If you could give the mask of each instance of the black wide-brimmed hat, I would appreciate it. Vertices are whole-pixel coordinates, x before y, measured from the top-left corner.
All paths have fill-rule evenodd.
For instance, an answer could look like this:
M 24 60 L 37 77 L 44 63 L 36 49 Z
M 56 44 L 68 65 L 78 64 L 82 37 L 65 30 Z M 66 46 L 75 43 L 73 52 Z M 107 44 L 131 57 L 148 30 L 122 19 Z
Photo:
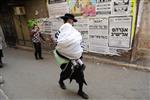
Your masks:
M 77 18 L 76 20 L 73 14 L 66 13 L 65 15 L 60 17 L 62 19 L 71 19 L 75 22 L 77 22 Z

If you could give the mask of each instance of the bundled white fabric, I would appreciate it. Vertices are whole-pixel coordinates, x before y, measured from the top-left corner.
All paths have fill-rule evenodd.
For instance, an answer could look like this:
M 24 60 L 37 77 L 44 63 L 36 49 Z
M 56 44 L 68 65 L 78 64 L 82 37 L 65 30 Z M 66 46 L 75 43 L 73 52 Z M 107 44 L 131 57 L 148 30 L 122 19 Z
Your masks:
M 82 38 L 81 33 L 78 32 L 71 24 L 67 23 L 66 23 L 60 27 L 59 32 L 59 36 L 58 36 L 56 49 L 64 56 L 70 59 L 79 59 L 82 55 L 83 50 L 81 46 L 81 44 Z
M 2 49 L 6 47 L 7 47 L 4 36 L 1 26 L 0 27 L 0 49 Z

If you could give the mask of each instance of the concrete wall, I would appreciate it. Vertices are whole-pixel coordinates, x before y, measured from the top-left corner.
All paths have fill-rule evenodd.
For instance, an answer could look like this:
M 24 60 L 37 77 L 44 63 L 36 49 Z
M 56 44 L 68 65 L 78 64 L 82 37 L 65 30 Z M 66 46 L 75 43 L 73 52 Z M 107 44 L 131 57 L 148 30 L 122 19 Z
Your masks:
M 21 45 L 32 46 L 30 36 L 30 31 L 27 25 L 27 21 L 30 19 L 36 18 L 34 19 L 48 17 L 47 7 L 46 4 L 46 0 L 25 0 L 23 5 L 25 9 L 26 13 L 26 14 L 20 17 L 20 18 L 19 20 L 19 16 L 14 15 L 14 20 L 17 33 L 18 39 L 18 43 Z M 22 29 L 21 27 L 22 25 Z
M 25 3 L 25 8 L 27 13 L 26 17 L 28 18 L 26 19 L 37 18 L 43 18 L 41 17 L 45 18 L 43 17 L 48 17 L 48 13 L 46 4 L 46 0 L 26 0 Z
M 138 44 L 137 53 L 138 51 L 137 55 L 139 55 L 139 58 L 150 59 L 150 0 L 144 0 L 143 9 L 142 17 L 141 19 L 141 23 L 139 29 L 139 33 Z
M 143 10 L 143 14 L 141 22 L 140 30 L 139 43 L 139 48 L 148 49 L 150 49 L 150 0 L 146 0 L 144 1 Z

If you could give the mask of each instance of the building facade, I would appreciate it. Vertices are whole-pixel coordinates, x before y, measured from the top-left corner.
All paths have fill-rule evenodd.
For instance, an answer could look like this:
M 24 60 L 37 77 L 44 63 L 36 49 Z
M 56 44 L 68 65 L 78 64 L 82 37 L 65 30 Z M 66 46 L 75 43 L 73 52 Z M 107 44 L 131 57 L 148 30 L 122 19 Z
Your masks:
M 83 32 L 84 39 L 88 39 L 84 41 L 84 42 L 88 44 L 87 49 L 88 47 L 88 53 L 94 55 L 92 54 L 97 55 L 97 53 L 100 57 L 104 57 L 117 60 L 120 59 L 126 61 L 132 61 L 136 60 L 138 52 L 143 48 L 149 50 L 150 48 L 150 41 L 149 26 L 150 22 L 149 18 L 150 2 L 149 0 L 144 0 L 144 1 L 141 14 L 141 23 L 138 22 L 139 8 L 140 2 L 143 0 L 126 0 L 126 1 L 121 9 L 119 5 L 118 5 L 120 1 L 117 2 L 113 0 L 113 7 L 109 6 L 112 2 L 110 1 L 112 0 L 101 0 L 103 1 L 95 0 L 85 0 L 83 3 L 82 0 L 78 0 L 77 2 L 73 2 L 73 0 L 67 0 L 68 2 L 66 4 L 68 4 L 70 8 L 68 10 L 63 8 L 65 7 L 65 0 L 1 0 L 0 11 L 0 22 L 4 32 L 7 43 L 11 45 L 15 45 L 32 46 L 32 43 L 30 37 L 30 30 L 28 26 L 28 20 L 33 19 L 48 19 L 54 16 L 57 17 L 62 13 L 71 12 L 78 16 L 81 21 L 79 21 L 80 25 L 84 24 L 86 28 L 88 25 L 90 29 L 86 29 L 85 27 L 85 30 L 83 28 L 77 27 L 79 24 L 76 25 L 77 28 Z M 113 31 L 111 32 L 117 36 L 116 33 L 119 28 L 112 28 L 115 27 L 119 27 L 120 23 L 124 23 L 124 26 L 129 26 L 129 27 L 125 27 L 124 32 L 128 30 L 132 33 L 129 37 L 125 38 L 120 36 L 121 39 L 112 36 L 107 32 Z M 92 17 L 98 14 L 105 14 L 107 13 L 109 14 L 113 13 L 115 15 L 109 15 L 111 16 L 106 15 L 107 17 L 100 18 L 99 16 L 97 17 Z M 48 49 L 52 48 L 52 43 L 48 43 L 43 46 Z M 97 26 L 96 25 L 100 26 L 101 30 L 99 31 L 97 30 L 93 30 L 95 29 L 91 27 Z M 106 36 L 93 33 L 94 31 L 97 32 L 104 33 L 102 32 L 107 33 Z M 108 31 L 103 29 L 107 27 L 105 24 L 108 22 L 113 24 L 109 25 L 108 26 L 109 27 Z M 91 39 L 94 38 L 101 39 L 99 38 L 105 39 L 105 41 L 99 40 L 95 42 Z M 119 12 L 118 14 L 119 9 L 125 10 L 124 11 L 124 13 L 120 14 L 121 18 L 119 18 Z M 117 23 L 113 20 L 127 20 L 128 18 L 128 22 L 121 21 Z M 18 11 L 14 9 L 20 9 L 18 10 L 22 12 L 21 14 L 16 14 L 17 12 Z M 104 22 L 102 23 L 97 24 L 96 22 L 100 21 L 101 20 L 102 22 L 102 18 Z M 131 7 L 129 13 L 131 14 L 127 14 L 126 13 L 131 5 Z M 94 24 L 85 23 L 86 19 L 92 23 Z M 88 36 L 84 35 L 85 31 L 88 31 Z M 56 22 L 53 19 L 50 23 L 54 22 L 57 26 Z M 132 29 L 131 29 L 129 25 L 131 25 L 130 24 L 132 20 Z M 104 8 L 103 4 L 107 4 L 108 6 Z M 122 36 L 126 36 L 127 33 L 122 34 L 121 32 Z M 102 26 L 106 26 L 102 29 L 101 25 Z M 107 7 L 108 11 L 105 11 Z M 139 24 L 139 27 L 136 26 Z M 47 37 L 47 34 L 44 35 Z M 123 15 L 121 14 L 125 14 L 127 15 Z M 125 6 L 126 9 L 124 9 Z M 112 26 L 115 25 L 117 26 Z M 54 30 L 56 29 L 51 29 Z

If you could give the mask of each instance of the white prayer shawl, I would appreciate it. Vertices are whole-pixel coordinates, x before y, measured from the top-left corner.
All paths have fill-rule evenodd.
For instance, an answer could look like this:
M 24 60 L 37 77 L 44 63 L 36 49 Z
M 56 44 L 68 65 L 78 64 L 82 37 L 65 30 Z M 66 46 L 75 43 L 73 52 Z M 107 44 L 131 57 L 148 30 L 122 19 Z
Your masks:
M 70 59 L 78 59 L 82 56 L 83 50 L 83 48 L 81 46 L 82 38 L 81 33 L 76 30 L 71 24 L 67 23 L 64 24 L 60 27 L 59 32 L 60 32 L 57 40 L 57 44 L 56 49 L 64 56 Z
M 0 27 L 0 48 L 1 50 L 6 47 L 7 47 L 4 36 L 1 26 Z

